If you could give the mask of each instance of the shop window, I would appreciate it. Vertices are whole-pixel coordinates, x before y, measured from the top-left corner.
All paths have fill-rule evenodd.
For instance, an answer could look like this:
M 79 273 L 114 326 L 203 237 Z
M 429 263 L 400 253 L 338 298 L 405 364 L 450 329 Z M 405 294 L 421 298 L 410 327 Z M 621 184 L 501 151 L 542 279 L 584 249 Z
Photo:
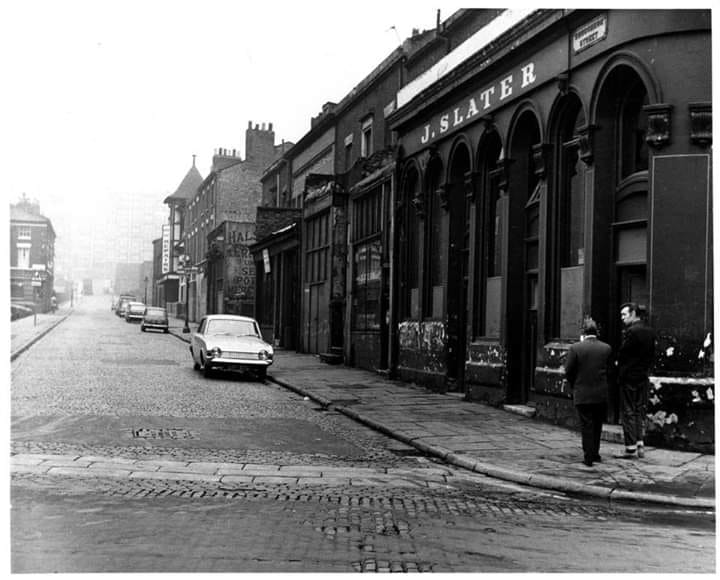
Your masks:
M 374 330 L 380 328 L 381 315 L 380 308 L 380 299 L 382 272 L 382 249 L 380 239 L 382 216 L 382 189 L 378 187 L 362 197 L 354 199 L 353 240 L 353 301 L 352 326 L 354 330 Z
M 440 195 L 440 171 L 436 170 L 429 180 L 428 196 L 429 200 L 427 231 L 429 250 L 427 285 L 428 291 L 425 297 L 424 316 L 439 319 L 443 317 L 444 303 L 444 256 L 445 244 L 443 238 L 443 211 Z
M 352 322 L 353 330 L 380 330 L 381 318 L 381 300 L 382 256 L 380 239 L 373 241 L 354 245 L 354 268 Z
M 408 177 L 404 190 L 403 206 L 404 210 L 403 218 L 399 225 L 399 230 L 401 248 L 400 277 L 400 316 L 404 319 L 418 319 L 420 315 L 419 278 L 421 254 L 419 245 L 422 235 L 419 215 L 415 203 L 420 194 L 419 189 L 419 182 L 417 173 L 413 171 Z
M 646 115 L 641 108 L 648 103 L 647 93 L 642 82 L 638 79 L 630 86 L 621 102 L 618 121 L 619 133 L 617 137 L 619 152 L 619 181 L 615 193 L 613 232 L 614 251 L 613 256 L 618 287 L 617 301 L 636 301 L 643 307 L 647 307 L 648 292 L 646 267 L 648 238 L 647 233 L 648 199 L 648 148 L 645 140 L 647 123 Z
M 622 103 L 619 122 L 621 133 L 619 143 L 621 178 L 625 178 L 635 173 L 648 170 L 648 146 L 646 140 L 647 115 L 643 110 L 643 106 L 648 104 L 646 91 L 643 84 L 638 80 L 627 93 Z
M 306 221 L 306 232 L 305 281 L 311 283 L 326 281 L 328 277 L 329 239 L 328 231 L 329 221 L 329 213 L 325 213 Z
M 563 115 L 558 126 L 556 154 L 558 158 L 554 202 L 549 204 L 552 217 L 549 231 L 555 240 L 556 251 L 549 259 L 548 293 L 550 297 L 548 339 L 558 338 L 567 339 L 575 338 L 582 320 L 584 308 L 585 220 L 586 207 L 585 178 L 585 163 L 579 158 L 580 132 L 586 123 L 581 103 L 577 97 L 571 95 L 565 103 Z
M 476 315 L 473 324 L 473 336 L 499 337 L 500 327 L 500 313 L 503 267 L 502 256 L 503 216 L 503 203 L 501 203 L 500 188 L 501 173 L 497 168 L 497 163 L 501 150 L 501 145 L 498 135 L 493 132 L 488 136 L 481 149 L 479 160 L 480 177 L 477 182 L 477 218 L 478 230 L 475 266 L 475 284 L 477 291 L 473 297 Z

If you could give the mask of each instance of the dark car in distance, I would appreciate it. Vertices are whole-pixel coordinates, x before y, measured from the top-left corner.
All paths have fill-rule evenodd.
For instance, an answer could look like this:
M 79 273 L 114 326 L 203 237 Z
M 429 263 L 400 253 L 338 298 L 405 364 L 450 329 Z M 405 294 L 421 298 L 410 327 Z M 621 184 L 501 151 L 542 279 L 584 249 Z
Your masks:
M 140 325 L 140 330 L 144 332 L 149 329 L 161 330 L 165 333 L 169 333 L 169 325 L 167 312 L 165 308 L 157 307 L 147 307 L 144 312 Z

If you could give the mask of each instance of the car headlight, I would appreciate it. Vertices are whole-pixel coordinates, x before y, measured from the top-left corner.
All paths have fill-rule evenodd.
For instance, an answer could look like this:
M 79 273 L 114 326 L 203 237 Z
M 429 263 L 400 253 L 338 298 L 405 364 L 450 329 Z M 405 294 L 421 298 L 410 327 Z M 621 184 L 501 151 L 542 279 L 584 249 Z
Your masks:
M 222 352 L 220 348 L 216 347 L 214 347 L 208 352 L 208 356 L 211 358 L 217 358 L 221 356 Z
M 266 350 L 261 350 L 258 354 L 258 358 L 261 360 L 271 360 L 273 357 L 273 353 Z

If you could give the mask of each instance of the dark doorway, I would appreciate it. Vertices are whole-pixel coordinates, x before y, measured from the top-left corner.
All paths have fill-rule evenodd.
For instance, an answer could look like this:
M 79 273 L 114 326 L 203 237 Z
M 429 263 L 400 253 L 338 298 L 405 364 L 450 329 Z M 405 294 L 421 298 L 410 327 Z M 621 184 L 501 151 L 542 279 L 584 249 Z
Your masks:
M 544 185 L 536 174 L 533 159 L 533 146 L 539 143 L 540 135 L 537 120 L 532 113 L 526 112 L 520 117 L 514 130 L 510 148 L 509 211 L 508 246 L 507 323 L 508 377 L 508 403 L 525 403 L 533 386 L 537 352 L 537 329 L 539 253 L 539 207 Z
M 449 219 L 448 278 L 447 312 L 448 316 L 447 339 L 447 388 L 451 391 L 463 391 L 466 353 L 468 290 L 468 270 L 470 230 L 468 218 L 470 214 L 467 207 L 471 200 L 470 163 L 469 153 L 466 147 L 461 146 L 454 152 L 451 168 L 450 182 L 447 187 Z

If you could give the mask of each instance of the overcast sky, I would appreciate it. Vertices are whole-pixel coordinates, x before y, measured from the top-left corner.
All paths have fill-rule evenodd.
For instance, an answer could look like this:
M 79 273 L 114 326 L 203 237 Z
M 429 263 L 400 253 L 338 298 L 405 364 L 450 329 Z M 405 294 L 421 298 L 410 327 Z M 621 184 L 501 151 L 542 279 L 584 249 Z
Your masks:
M 197 154 L 197 165 L 203 176 L 208 174 L 214 148 L 244 149 L 244 134 L 248 123 L 273 123 L 277 141 L 296 141 L 310 129 L 310 120 L 326 101 L 338 101 L 415 29 L 434 28 L 438 7 L 443 21 L 464 3 L 430 0 L 341 2 L 319 1 L 313 2 L 225 0 L 180 1 L 20 0 L 3 3 L 0 34 L 3 64 L 2 123 L 0 188 L 12 202 L 23 193 L 40 201 L 43 210 L 79 212 L 78 202 L 106 199 L 109 193 L 140 192 L 162 199 L 175 190 Z
M 91 213 L 110 196 L 133 191 L 162 199 L 175 190 L 197 154 L 197 168 L 207 176 L 214 148 L 240 149 L 244 157 L 244 133 L 248 123 L 273 123 L 277 140 L 296 141 L 310 129 L 310 120 L 326 101 L 339 101 L 415 29 L 434 28 L 438 8 L 444 21 L 460 7 L 483 6 L 481 2 L 430 0 L 310 0 L 306 1 L 272 0 L 9 0 L 0 5 L 0 43 L 3 89 L 0 93 L 0 189 L 11 202 L 24 193 L 38 200 L 50 218 L 53 212 Z M 513 7 L 523 2 L 503 2 L 492 7 Z

